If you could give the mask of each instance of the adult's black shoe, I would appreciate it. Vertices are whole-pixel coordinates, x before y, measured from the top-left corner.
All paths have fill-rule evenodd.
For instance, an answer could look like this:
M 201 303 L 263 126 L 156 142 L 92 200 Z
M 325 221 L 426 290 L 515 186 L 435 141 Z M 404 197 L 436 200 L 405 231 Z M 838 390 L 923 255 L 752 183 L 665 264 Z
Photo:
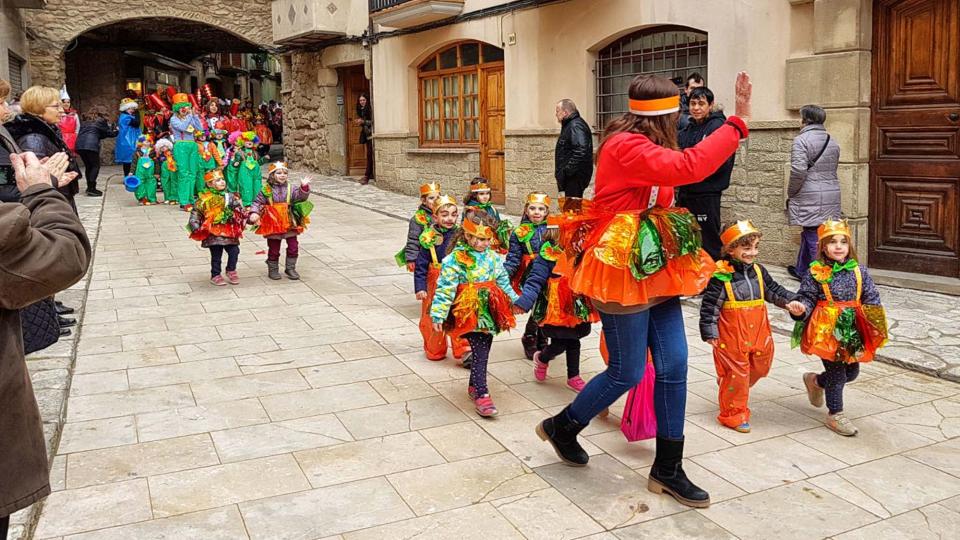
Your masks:
M 787 267 L 787 271 L 790 276 L 797 280 L 801 280 L 801 278 L 797 271 L 795 266 L 791 265 Z
M 72 332 L 70 328 L 62 327 L 61 327 L 59 332 L 59 336 L 62 337 L 70 336 Z
M 103 195 L 102 191 L 95 189 L 90 189 L 86 190 L 86 195 L 92 197 L 100 197 Z
M 76 318 L 70 318 L 58 316 L 58 323 L 61 328 L 71 327 L 76 325 Z
M 58 315 L 66 315 L 74 313 L 75 309 L 71 307 L 66 306 L 59 301 L 55 301 L 55 305 L 56 311 Z
M 666 493 L 684 505 L 696 508 L 705 508 L 710 506 L 709 493 L 690 482 L 682 468 L 682 463 L 684 439 L 676 440 L 656 437 L 656 455 L 648 477 L 648 490 L 657 494 Z
M 550 442 L 557 454 L 566 464 L 577 467 L 583 467 L 589 462 L 589 456 L 577 441 L 577 436 L 586 426 L 578 423 L 569 416 L 569 406 L 557 415 L 546 419 L 536 426 L 536 434 L 544 441 Z

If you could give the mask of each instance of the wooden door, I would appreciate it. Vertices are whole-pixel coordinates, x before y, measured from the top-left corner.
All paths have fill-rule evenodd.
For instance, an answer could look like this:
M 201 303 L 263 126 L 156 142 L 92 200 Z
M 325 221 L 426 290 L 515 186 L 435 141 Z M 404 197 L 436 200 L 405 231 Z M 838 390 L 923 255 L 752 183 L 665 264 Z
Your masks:
M 497 66 L 486 67 L 481 70 L 481 98 L 480 102 L 481 114 L 480 122 L 481 126 L 480 141 L 480 175 L 488 179 L 492 192 L 492 201 L 498 204 L 504 204 L 505 200 L 504 135 L 505 117 L 504 69 L 502 64 Z
M 960 51 L 960 4 L 955 0 L 880 0 L 874 6 L 871 149 L 869 261 L 872 266 L 894 270 L 958 277 L 960 273 Z
M 342 77 L 344 93 L 344 108 L 346 121 L 345 125 L 347 174 L 355 176 L 364 174 L 366 165 L 366 145 L 359 143 L 361 127 L 355 124 L 357 117 L 356 106 L 358 98 L 362 93 L 370 97 L 369 82 L 365 75 L 363 65 L 340 68 L 340 76 Z

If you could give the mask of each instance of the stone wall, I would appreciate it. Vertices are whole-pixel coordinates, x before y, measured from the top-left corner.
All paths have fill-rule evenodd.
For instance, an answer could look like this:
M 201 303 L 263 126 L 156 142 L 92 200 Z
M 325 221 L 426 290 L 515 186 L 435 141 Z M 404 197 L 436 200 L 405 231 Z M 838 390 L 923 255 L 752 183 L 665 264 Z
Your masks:
M 379 134 L 374 137 L 376 185 L 382 188 L 406 194 L 418 194 L 419 185 L 425 182 L 439 182 L 445 194 L 449 194 L 460 200 L 465 193 L 470 179 L 480 174 L 479 165 L 479 151 L 474 149 L 426 149 L 418 148 L 418 136 L 406 134 L 398 135 L 387 135 Z
M 256 44 L 272 45 L 272 20 L 270 0 L 209 0 L 199 3 L 194 0 L 121 0 L 106 3 L 101 0 L 48 0 L 45 9 L 30 9 L 21 11 L 26 26 L 36 36 L 32 41 L 29 61 L 33 84 L 60 87 L 64 81 L 64 49 L 74 38 L 93 28 L 128 19 L 148 17 L 169 17 L 201 22 L 226 30 Z
M 290 55 L 291 68 L 290 72 L 289 91 L 282 95 L 285 110 L 284 143 L 285 157 L 292 165 L 330 175 L 343 174 L 343 126 L 336 97 L 342 92 L 337 88 L 339 83 L 336 70 L 322 68 L 320 52 L 295 52 Z

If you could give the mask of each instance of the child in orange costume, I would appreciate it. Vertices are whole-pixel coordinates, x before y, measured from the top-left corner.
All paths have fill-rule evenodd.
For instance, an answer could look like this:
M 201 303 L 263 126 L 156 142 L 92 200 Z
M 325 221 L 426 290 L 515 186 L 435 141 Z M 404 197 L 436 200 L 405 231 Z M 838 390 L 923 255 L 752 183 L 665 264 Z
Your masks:
M 743 433 L 750 432 L 750 411 L 748 404 L 750 388 L 761 378 L 768 374 L 774 354 L 774 346 L 765 302 L 770 302 L 797 315 L 803 314 L 803 307 L 795 299 L 795 295 L 777 283 L 756 260 L 761 234 L 750 221 L 739 221 L 725 229 L 721 235 L 722 257 L 704 293 L 700 313 L 700 330 L 702 339 L 712 345 L 719 389 L 718 401 L 720 412 L 717 418 L 722 425 Z
M 424 342 L 424 349 L 427 359 L 435 361 L 444 360 L 447 350 L 447 333 L 435 331 L 430 316 L 430 309 L 437 286 L 442 261 L 447 253 L 453 249 L 452 241 L 459 229 L 457 225 L 459 211 L 456 200 L 448 195 L 443 195 L 436 199 L 436 204 L 433 214 L 433 223 L 425 227 L 419 238 L 420 249 L 415 262 L 414 279 L 416 298 L 422 302 L 421 318 L 419 326 Z M 466 340 L 450 338 L 454 357 L 458 360 L 462 358 L 464 367 L 470 368 L 469 356 L 463 357 L 470 350 Z

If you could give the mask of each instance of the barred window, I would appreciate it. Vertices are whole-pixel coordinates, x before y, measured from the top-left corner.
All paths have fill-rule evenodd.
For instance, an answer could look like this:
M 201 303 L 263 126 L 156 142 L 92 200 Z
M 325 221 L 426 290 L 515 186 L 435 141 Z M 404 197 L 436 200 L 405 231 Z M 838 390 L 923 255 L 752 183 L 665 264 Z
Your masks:
M 683 87 L 689 75 L 698 71 L 706 81 L 707 71 L 707 34 L 691 28 L 676 26 L 659 26 L 638 31 L 618 39 L 600 51 L 595 66 L 597 98 L 596 128 L 603 129 L 610 120 L 628 111 L 628 90 L 633 77 L 639 74 L 653 74 L 672 79 L 678 78 L 684 81 L 678 86 Z
M 480 141 L 480 67 L 503 62 L 503 50 L 494 46 L 474 41 L 469 41 L 456 44 L 430 55 L 418 68 L 420 96 L 419 118 L 421 145 L 477 145 Z

